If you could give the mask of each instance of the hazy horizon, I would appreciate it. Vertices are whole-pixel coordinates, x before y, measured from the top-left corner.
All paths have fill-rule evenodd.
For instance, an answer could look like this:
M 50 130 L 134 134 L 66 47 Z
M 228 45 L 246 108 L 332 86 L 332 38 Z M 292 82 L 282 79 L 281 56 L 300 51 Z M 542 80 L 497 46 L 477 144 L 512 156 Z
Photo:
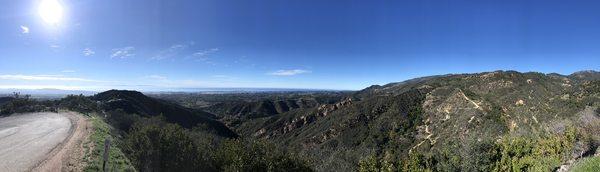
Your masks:
M 198 93 L 205 92 L 209 93 L 216 92 L 229 92 L 233 93 L 240 92 L 277 92 L 314 91 L 359 91 L 368 87 L 369 86 L 357 89 L 330 89 L 308 88 L 280 88 L 258 87 L 200 87 L 192 88 L 194 87 L 186 88 L 162 88 L 145 86 L 151 89 L 145 89 L 142 87 L 131 88 L 117 87 L 93 90 L 91 89 L 72 89 L 50 88 L 43 87 L 37 88 L 28 87 L 22 88 L 6 88 L 0 87 L 0 94 L 11 94 L 15 92 L 19 92 L 25 94 L 59 94 L 63 95 L 74 94 L 92 94 L 112 90 L 130 90 L 148 93 L 167 93 L 171 92 L 175 93 L 179 92 L 184 93 Z M 431 76 L 451 75 L 460 74 L 470 74 L 490 72 L 501 71 L 515 71 L 517 70 L 495 70 L 491 71 L 485 71 L 470 73 L 455 73 L 437 74 L 425 76 L 419 76 L 399 81 L 395 81 L 381 84 L 372 84 L 368 86 L 377 85 L 382 85 L 401 82 L 413 79 Z M 595 70 L 581 70 L 570 73 L 557 73 L 558 74 L 567 76 L 576 72 L 589 71 L 600 72 Z M 532 72 L 536 72 L 538 71 L 516 71 L 523 73 Z M 546 74 L 556 73 L 556 72 L 543 73 Z

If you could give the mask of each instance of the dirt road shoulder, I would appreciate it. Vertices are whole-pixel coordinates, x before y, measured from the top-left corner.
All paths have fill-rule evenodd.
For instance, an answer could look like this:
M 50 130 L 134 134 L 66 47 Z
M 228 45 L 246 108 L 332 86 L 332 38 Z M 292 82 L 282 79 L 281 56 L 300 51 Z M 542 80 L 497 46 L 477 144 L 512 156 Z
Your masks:
M 85 167 L 85 162 L 83 161 L 85 154 L 85 150 L 84 145 L 93 131 L 93 128 L 88 118 L 81 114 L 74 112 L 68 111 L 64 111 L 59 114 L 63 114 L 69 118 L 72 124 L 69 136 L 60 144 L 56 147 L 49 153 L 47 158 L 35 167 L 32 171 L 82 171 Z

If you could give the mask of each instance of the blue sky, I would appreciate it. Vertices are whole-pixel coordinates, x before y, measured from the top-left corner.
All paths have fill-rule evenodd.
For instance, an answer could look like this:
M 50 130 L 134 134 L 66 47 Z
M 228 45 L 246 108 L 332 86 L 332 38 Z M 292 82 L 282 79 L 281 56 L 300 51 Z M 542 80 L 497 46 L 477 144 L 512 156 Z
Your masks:
M 0 9 L 0 88 L 49 88 L 91 90 L 120 89 L 155 90 L 175 90 L 185 88 L 228 87 L 347 89 L 361 89 L 370 85 L 396 82 L 420 76 L 453 73 L 465 73 L 501 70 L 552 72 L 567 74 L 581 70 L 599 70 L 600 62 L 600 1 L 489 1 L 481 0 L 393 1 L 251 0 L 232 1 L 228 0 L 57 0 L 62 8 L 61 21 L 50 23 L 40 13 L 40 5 L 44 0 L 3 0 Z

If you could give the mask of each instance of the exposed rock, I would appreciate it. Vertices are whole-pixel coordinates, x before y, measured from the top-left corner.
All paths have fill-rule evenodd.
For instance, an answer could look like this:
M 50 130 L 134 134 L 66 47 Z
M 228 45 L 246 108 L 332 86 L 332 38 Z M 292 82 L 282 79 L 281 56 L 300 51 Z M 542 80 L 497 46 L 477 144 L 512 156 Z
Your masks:
M 524 105 L 525 104 L 523 100 L 519 99 L 519 100 L 515 102 L 515 105 Z
M 340 108 L 340 107 L 352 104 L 352 98 L 348 98 L 340 102 L 333 104 L 326 104 L 322 105 L 318 108 L 318 112 L 319 116 L 324 117 L 322 116 L 327 116 L 329 113 L 334 111 Z
M 567 172 L 569 169 L 569 165 L 561 165 L 560 168 L 557 169 L 556 172 Z
M 257 137 L 255 136 L 260 136 L 266 133 L 266 130 L 267 129 L 263 128 L 261 129 L 256 132 L 255 132 L 254 136 Z

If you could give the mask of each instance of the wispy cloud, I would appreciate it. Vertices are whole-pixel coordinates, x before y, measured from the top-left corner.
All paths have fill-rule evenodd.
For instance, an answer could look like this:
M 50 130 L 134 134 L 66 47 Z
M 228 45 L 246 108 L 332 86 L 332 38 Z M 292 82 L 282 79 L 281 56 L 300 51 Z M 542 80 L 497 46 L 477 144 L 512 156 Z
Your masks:
M 20 27 L 22 31 L 21 33 L 23 34 L 27 34 L 31 31 L 30 30 L 27 26 L 22 26 L 24 25 L 20 26 Z
M 219 51 L 219 48 L 210 48 L 212 49 L 202 50 L 198 51 L 193 54 L 192 56 L 195 57 L 199 58 L 200 57 L 204 57 Z
M 170 58 L 175 56 L 181 51 L 185 50 L 190 45 L 186 44 L 175 44 L 166 49 L 162 50 L 155 55 L 156 56 L 151 57 L 152 60 L 160 60 Z
M 210 77 L 217 79 L 217 81 L 235 81 L 239 79 L 236 77 L 231 76 L 227 75 L 213 75 Z
M 215 66 L 213 65 L 217 65 L 216 63 L 211 60 L 210 55 L 211 55 L 219 51 L 221 49 L 217 48 L 210 48 L 212 49 L 207 49 L 198 51 L 192 54 L 191 56 L 187 57 L 196 61 L 203 62 Z
M 70 81 L 91 82 L 105 82 L 107 81 L 102 81 L 89 79 L 81 78 L 70 77 L 66 77 L 59 75 L 0 75 L 0 80 L 17 80 L 38 81 Z
M 57 44 L 52 44 L 48 46 L 50 47 L 52 51 L 57 52 L 61 51 L 63 48 L 63 47 Z
M 74 73 L 77 71 L 71 70 L 63 70 L 60 72 L 65 73 Z
M 123 59 L 135 56 L 136 55 L 132 52 L 136 49 L 134 47 L 130 46 L 127 47 L 119 48 L 112 49 L 112 53 L 110 57 L 113 58 L 118 58 Z
M 144 78 L 156 80 L 167 80 L 168 78 L 164 76 L 160 75 L 147 75 L 149 76 L 145 76 Z
M 174 57 L 180 54 L 180 52 L 181 52 L 187 49 L 195 44 L 196 43 L 192 41 L 187 43 L 181 44 L 175 44 L 165 49 L 158 52 L 155 56 L 151 57 L 152 60 L 160 60 Z
M 53 44 L 49 46 L 53 49 L 57 49 L 60 48 L 60 45 L 54 44 Z
M 290 70 L 279 70 L 274 72 L 268 73 L 268 75 L 281 76 L 291 76 L 301 74 L 307 73 L 311 73 L 311 71 L 299 69 L 294 69 Z
M 85 48 L 82 53 L 83 53 L 84 56 L 90 56 L 95 54 L 95 51 L 94 51 L 89 48 Z

